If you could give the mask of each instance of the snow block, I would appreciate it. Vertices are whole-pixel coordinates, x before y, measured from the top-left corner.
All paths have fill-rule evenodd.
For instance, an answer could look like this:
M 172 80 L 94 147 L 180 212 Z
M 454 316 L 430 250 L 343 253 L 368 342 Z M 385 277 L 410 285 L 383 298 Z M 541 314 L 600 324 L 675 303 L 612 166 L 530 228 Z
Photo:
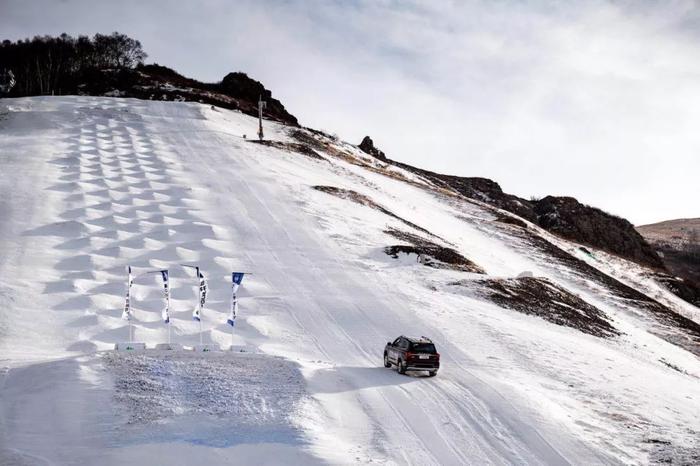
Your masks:
M 160 343 L 155 346 L 156 351 L 157 350 L 176 351 L 180 351 L 184 348 L 181 344 L 175 343 Z
M 120 342 L 115 344 L 114 349 L 117 351 L 145 351 L 146 347 L 145 343 L 139 342 Z
M 517 278 L 530 278 L 534 277 L 534 276 L 533 272 L 529 271 L 524 271 L 519 274 L 518 274 Z
M 203 344 L 199 345 L 196 345 L 192 346 L 192 351 L 197 352 L 205 352 L 220 351 L 220 349 L 219 345 L 215 344 Z

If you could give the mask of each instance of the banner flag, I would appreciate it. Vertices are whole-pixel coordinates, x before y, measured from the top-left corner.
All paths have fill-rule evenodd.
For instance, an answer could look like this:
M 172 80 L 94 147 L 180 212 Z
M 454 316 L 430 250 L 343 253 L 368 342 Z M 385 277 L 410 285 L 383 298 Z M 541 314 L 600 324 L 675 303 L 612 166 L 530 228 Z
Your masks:
M 206 301 L 207 289 L 207 282 L 204 276 L 200 271 L 199 267 L 196 267 L 196 272 L 199 279 L 199 299 L 198 304 L 193 313 L 193 320 L 201 321 L 201 314 L 203 310 L 204 305 Z
M 232 272 L 232 288 L 231 307 L 229 316 L 227 322 L 230 326 L 235 326 L 235 320 L 237 316 L 238 311 L 237 292 L 240 286 L 244 276 L 244 273 L 236 272 Z
M 170 321 L 169 308 L 170 298 L 169 279 L 169 275 L 168 270 L 161 270 L 160 272 L 163 280 L 164 288 L 165 306 L 162 312 L 162 319 L 167 325 Z
M 131 320 L 133 311 L 132 311 L 130 303 L 130 290 L 133 283 L 133 280 L 131 272 L 131 268 L 129 265 L 127 268 L 128 273 L 127 286 L 124 309 L 122 315 L 122 319 Z

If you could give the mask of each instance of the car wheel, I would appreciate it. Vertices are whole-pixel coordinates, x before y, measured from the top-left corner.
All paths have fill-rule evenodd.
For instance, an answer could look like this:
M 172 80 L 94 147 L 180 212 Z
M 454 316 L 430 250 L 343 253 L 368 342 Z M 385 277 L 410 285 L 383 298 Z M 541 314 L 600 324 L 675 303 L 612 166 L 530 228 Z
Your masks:
M 385 368 L 389 368 L 391 367 L 391 363 L 388 358 L 388 354 L 385 353 L 384 356 L 384 366 Z
M 437 375 L 437 370 L 433 371 L 429 371 L 428 373 L 429 377 L 433 377 Z
M 398 362 L 398 373 L 401 374 L 405 374 L 406 370 L 406 369 L 405 365 L 403 361 L 399 359 Z

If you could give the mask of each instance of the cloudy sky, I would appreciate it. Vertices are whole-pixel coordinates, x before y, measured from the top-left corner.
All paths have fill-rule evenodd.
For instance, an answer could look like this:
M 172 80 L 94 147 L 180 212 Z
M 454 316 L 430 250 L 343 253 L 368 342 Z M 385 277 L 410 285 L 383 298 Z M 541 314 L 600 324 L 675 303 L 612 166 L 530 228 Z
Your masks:
M 218 81 L 229 71 L 241 70 L 264 83 L 303 124 L 338 134 L 341 138 L 357 144 L 368 133 L 389 157 L 436 171 L 459 175 L 491 177 L 506 191 L 522 196 L 569 195 L 640 224 L 681 217 L 700 217 L 700 5 L 693 1 L 587 1 L 583 2 L 527 1 L 279 1 L 273 0 L 185 2 L 0 0 L 0 39 L 18 39 L 40 34 L 89 34 L 118 30 L 141 40 L 151 60 L 201 80 Z

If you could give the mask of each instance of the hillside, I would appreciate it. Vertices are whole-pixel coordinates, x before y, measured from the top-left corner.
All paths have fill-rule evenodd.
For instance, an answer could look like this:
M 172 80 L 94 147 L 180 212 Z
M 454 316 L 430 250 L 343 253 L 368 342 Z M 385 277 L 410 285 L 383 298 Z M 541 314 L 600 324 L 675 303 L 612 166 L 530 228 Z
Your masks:
M 128 97 L 150 100 L 183 101 L 205 103 L 257 116 L 259 98 L 265 99 L 264 116 L 289 125 L 298 125 L 297 119 L 259 82 L 240 72 L 229 73 L 219 82 L 205 83 L 184 76 L 165 66 L 143 63 L 147 56 L 139 41 L 117 31 L 109 35 L 96 34 L 92 37 L 62 34 L 58 37 L 37 36 L 31 39 L 0 42 L 0 80 L 8 82 L 8 71 L 14 77 L 7 93 L 11 97 L 47 95 L 80 95 Z M 469 198 L 478 199 L 522 217 L 557 235 L 619 256 L 653 268 L 671 291 L 692 303 L 696 303 L 695 295 L 689 294 L 686 284 L 679 283 L 667 274 L 663 262 L 654 250 L 628 221 L 566 196 L 547 196 L 541 199 L 526 200 L 504 192 L 496 182 L 489 179 L 438 174 L 391 159 L 375 146 L 368 136 L 357 147 L 379 160 L 408 170 Z
M 272 97 L 272 93 L 259 82 L 240 72 L 227 73 L 220 82 L 206 83 L 183 76 L 171 69 L 157 64 L 145 64 L 144 60 L 148 55 L 143 49 L 140 41 L 118 32 L 107 35 L 98 33 L 91 37 L 82 35 L 76 38 L 64 33 L 55 37 L 47 35 L 14 41 L 6 40 L 0 41 L 0 96 L 19 97 L 50 95 L 81 95 L 129 97 L 151 100 L 190 101 L 215 105 L 219 107 L 238 110 L 257 117 L 259 98 L 265 99 L 266 104 L 264 111 L 266 117 L 292 125 L 298 125 L 296 118 L 287 111 L 279 100 Z
M 647 267 L 599 249 L 553 235 L 536 223 L 454 189 L 430 176 L 385 161 L 324 133 L 269 119 L 265 121 L 267 140 L 260 144 L 242 136 L 255 134 L 257 120 L 241 112 L 198 103 L 83 96 L 0 99 L 0 277 L 0 351 L 3 370 L 0 385 L 0 459 L 19 464 L 70 463 L 203 463 L 572 464 L 687 463 L 700 460 L 700 310 L 667 291 Z M 204 315 L 204 341 L 227 348 L 232 342 L 227 324 L 231 271 L 250 272 L 241 290 L 239 323 L 233 332 L 236 351 L 205 354 L 154 351 L 124 355 L 109 351 L 129 334 L 122 318 L 127 264 L 139 273 L 164 268 L 170 269 L 173 341 L 190 346 L 199 342 L 199 327 L 191 319 L 197 283 L 182 263 L 200 266 L 209 279 L 209 295 Z M 382 346 L 400 334 L 431 336 L 442 354 L 443 366 L 436 378 L 403 376 L 382 367 Z M 134 285 L 135 338 L 151 347 L 168 339 L 161 317 L 164 290 L 154 275 L 141 275 Z
M 700 219 L 677 219 L 636 227 L 640 233 L 654 248 L 661 257 L 667 269 L 674 275 L 683 279 L 686 285 L 682 290 L 687 296 L 686 300 L 700 306 Z
M 654 268 L 663 269 L 663 263 L 653 249 L 627 220 L 607 213 L 594 207 L 583 204 L 571 197 L 553 196 L 527 200 L 504 192 L 498 183 L 490 179 L 477 177 L 463 177 L 436 173 L 387 158 L 384 152 L 375 147 L 371 138 L 365 137 L 358 148 L 386 163 L 390 163 L 420 175 L 470 198 L 477 199 L 515 214 L 555 234 L 582 244 L 591 246 Z

